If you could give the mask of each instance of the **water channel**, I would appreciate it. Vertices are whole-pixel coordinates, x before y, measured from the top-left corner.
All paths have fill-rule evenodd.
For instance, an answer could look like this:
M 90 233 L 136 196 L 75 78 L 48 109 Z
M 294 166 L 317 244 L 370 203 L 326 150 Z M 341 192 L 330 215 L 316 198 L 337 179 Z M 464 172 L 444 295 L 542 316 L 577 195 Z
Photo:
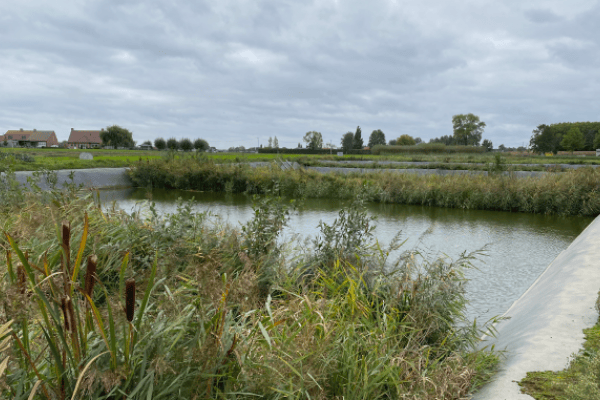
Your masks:
M 402 240 L 407 240 L 402 249 L 407 250 L 417 249 L 431 260 L 444 255 L 456 260 L 461 253 L 486 249 L 485 254 L 473 262 L 476 268 L 465 271 L 469 280 L 467 290 L 470 303 L 466 311 L 470 319 L 476 318 L 478 322 L 484 322 L 494 316 L 503 314 L 527 289 L 560 252 L 564 250 L 594 218 L 583 217 L 561 217 L 516 213 L 383 204 L 370 203 L 367 212 L 377 217 L 375 235 L 382 246 L 387 246 L 395 235 L 401 230 Z M 252 200 L 250 196 L 218 193 L 154 189 L 151 196 L 160 213 L 172 213 L 176 211 L 178 198 L 193 200 L 194 210 L 198 212 L 208 211 L 215 216 L 213 221 L 238 227 L 252 218 Z M 318 227 L 320 221 L 330 224 L 338 217 L 339 210 L 346 204 L 338 200 L 303 200 L 298 210 L 292 214 L 289 222 L 283 233 L 283 241 L 292 241 L 300 245 L 304 242 L 298 238 L 313 238 L 320 233 Z M 147 191 L 142 189 L 101 190 L 101 198 L 105 205 L 114 201 L 118 207 L 128 212 L 138 210 L 141 203 L 149 198 Z

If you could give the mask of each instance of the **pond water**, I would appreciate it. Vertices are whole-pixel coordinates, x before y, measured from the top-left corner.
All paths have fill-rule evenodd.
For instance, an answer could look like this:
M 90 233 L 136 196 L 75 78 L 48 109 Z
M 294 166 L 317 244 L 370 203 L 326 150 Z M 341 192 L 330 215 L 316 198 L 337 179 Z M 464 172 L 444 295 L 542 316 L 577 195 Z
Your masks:
M 406 241 L 401 250 L 418 250 L 431 260 L 444 255 L 456 259 L 464 252 L 471 252 L 486 248 L 485 255 L 480 257 L 473 263 L 476 268 L 467 270 L 466 274 L 469 280 L 467 288 L 470 303 L 467 309 L 468 317 L 482 323 L 494 316 L 503 314 L 527 289 L 561 251 L 565 249 L 594 218 L 548 216 L 518 213 L 450 209 L 431 207 L 371 203 L 367 205 L 369 214 L 377 217 L 375 235 L 382 246 L 387 246 L 396 234 L 401 230 L 401 239 Z M 252 218 L 252 196 L 217 193 L 154 189 L 151 195 L 158 211 L 164 213 L 176 212 L 177 199 L 193 200 L 194 211 L 207 212 L 219 216 L 218 221 L 238 227 Z M 322 199 L 314 200 L 306 199 L 292 216 L 283 233 L 283 240 L 301 244 L 297 237 L 312 238 L 319 234 L 318 226 L 320 221 L 330 224 L 338 217 L 339 209 L 348 204 L 338 200 Z M 101 190 L 101 198 L 104 204 L 114 201 L 117 206 L 128 212 L 139 209 L 140 203 L 150 197 L 145 189 Z

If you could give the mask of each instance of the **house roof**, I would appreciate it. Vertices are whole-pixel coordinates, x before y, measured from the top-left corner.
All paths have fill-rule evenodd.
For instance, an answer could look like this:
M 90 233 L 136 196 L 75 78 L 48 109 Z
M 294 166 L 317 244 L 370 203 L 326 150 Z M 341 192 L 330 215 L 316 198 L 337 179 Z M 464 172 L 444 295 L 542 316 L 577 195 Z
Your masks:
M 101 130 L 74 130 L 72 129 L 69 136 L 68 143 L 96 143 L 101 144 L 102 142 L 100 135 Z
M 49 140 L 54 131 L 36 131 L 32 133 L 31 134 L 27 140 L 32 141 L 40 142 Z
M 51 130 L 8 130 L 2 138 L 3 138 L 9 135 L 14 135 L 12 140 L 42 141 L 47 141 L 50 137 L 50 135 L 55 132 Z M 22 140 L 22 136 L 26 136 L 26 138 Z

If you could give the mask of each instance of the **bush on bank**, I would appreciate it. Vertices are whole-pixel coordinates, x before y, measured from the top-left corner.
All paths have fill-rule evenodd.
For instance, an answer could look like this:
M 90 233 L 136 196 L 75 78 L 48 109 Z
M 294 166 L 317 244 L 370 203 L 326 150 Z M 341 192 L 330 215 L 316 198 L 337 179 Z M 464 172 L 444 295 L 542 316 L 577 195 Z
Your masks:
M 449 176 L 405 174 L 382 172 L 362 174 L 322 174 L 315 171 L 291 170 L 282 171 L 276 164 L 269 168 L 252 168 L 242 165 L 231 166 L 219 165 L 209 162 L 192 162 L 188 160 L 175 160 L 171 162 L 158 160 L 136 164 L 131 168 L 130 176 L 136 186 L 222 192 L 260 194 L 276 188 L 277 194 L 292 198 L 302 197 L 352 199 L 359 193 L 364 193 L 368 201 L 468 209 L 476 209 L 549 214 L 597 216 L 600 212 L 600 169 L 583 168 L 559 174 L 549 174 L 540 178 L 517 178 L 496 174 L 487 176 L 453 175 Z
M 461 146 L 457 145 L 453 146 L 447 146 L 442 143 L 430 143 L 428 144 L 422 144 L 409 146 L 393 145 L 375 145 L 371 151 L 373 155 L 391 155 L 396 154 L 417 153 L 432 154 L 439 153 L 437 154 L 464 153 L 486 153 L 486 147 L 474 146 Z
M 210 224 L 206 215 L 193 213 L 190 204 L 180 203 L 176 213 L 160 217 L 151 204 L 130 215 L 120 211 L 103 209 L 90 196 L 79 198 L 75 187 L 66 192 L 24 193 L 20 201 L 6 202 L 0 216 L 2 231 L 0 265 L 0 394 L 1 398 L 172 399 L 250 398 L 443 399 L 463 398 L 486 378 L 497 357 L 472 347 L 481 334 L 473 325 L 461 324 L 465 302 L 462 270 L 470 260 L 419 262 L 414 255 L 406 254 L 384 271 L 385 256 L 374 243 L 368 219 L 359 201 L 330 226 L 323 224 L 316 248 L 291 261 L 275 238 L 287 221 L 287 206 L 273 196 L 256 202 L 256 217 L 239 231 Z

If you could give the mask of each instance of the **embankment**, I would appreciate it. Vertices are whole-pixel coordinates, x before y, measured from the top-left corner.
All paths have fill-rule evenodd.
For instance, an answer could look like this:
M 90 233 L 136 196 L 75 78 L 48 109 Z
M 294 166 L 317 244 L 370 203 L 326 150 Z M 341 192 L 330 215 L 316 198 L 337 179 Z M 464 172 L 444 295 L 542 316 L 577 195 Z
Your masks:
M 529 371 L 562 370 L 568 365 L 569 357 L 580 350 L 584 339 L 582 330 L 594 325 L 598 317 L 595 304 L 600 286 L 600 220 L 598 216 L 577 238 L 574 242 L 553 261 L 534 283 L 509 309 L 505 315 L 509 319 L 498 324 L 498 332 L 496 337 L 483 343 L 488 346 L 494 345 L 496 350 L 506 350 L 506 356 L 494 381 L 483 387 L 473 399 L 477 400 L 493 400 L 532 399 L 532 397 L 522 394 L 517 382 L 524 378 Z
M 547 174 L 543 176 L 518 179 L 513 175 L 493 174 L 489 176 L 475 173 L 461 174 L 456 171 L 448 171 L 448 175 L 399 173 L 380 170 L 373 172 L 359 171 L 343 174 L 326 174 L 311 170 L 283 170 L 277 166 L 251 168 L 247 165 L 222 165 L 206 162 L 154 160 L 148 163 L 137 163 L 132 166 L 130 176 L 134 186 L 221 192 L 258 194 L 275 191 L 279 195 L 290 197 L 353 199 L 359 193 L 363 193 L 369 201 L 389 203 L 435 206 L 453 208 L 491 210 L 550 214 L 595 216 L 600 214 L 600 169 L 585 168 L 558 174 Z

